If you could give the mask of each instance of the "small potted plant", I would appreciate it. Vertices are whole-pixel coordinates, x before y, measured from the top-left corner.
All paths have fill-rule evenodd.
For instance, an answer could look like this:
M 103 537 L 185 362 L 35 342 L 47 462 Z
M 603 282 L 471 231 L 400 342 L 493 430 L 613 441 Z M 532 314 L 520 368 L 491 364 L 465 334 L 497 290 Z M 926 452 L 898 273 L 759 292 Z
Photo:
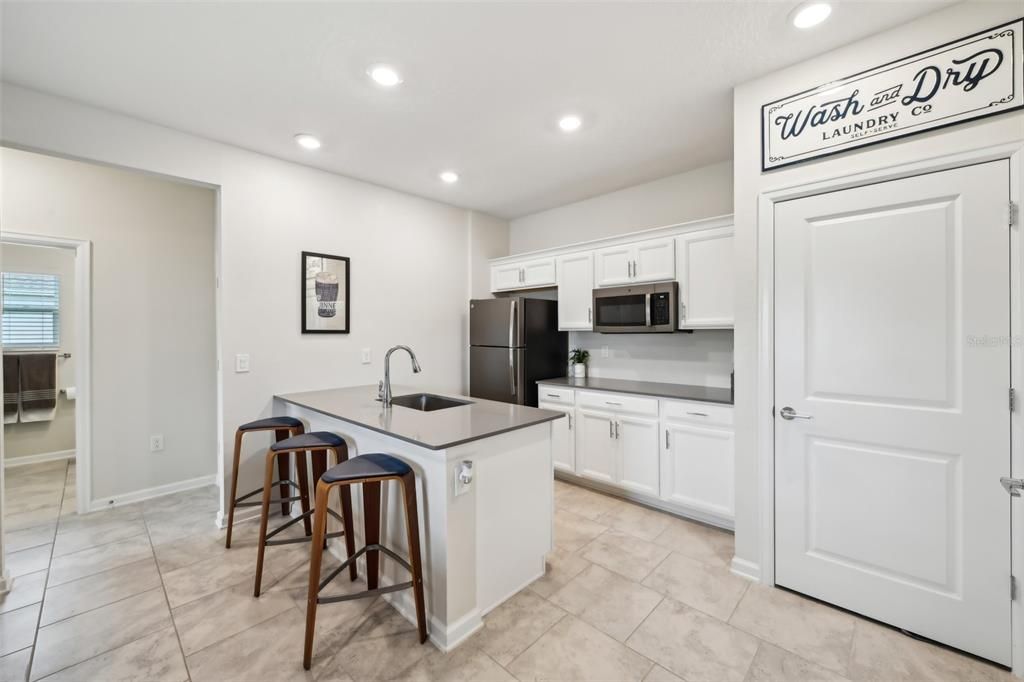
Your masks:
M 586 378 L 586 365 L 590 355 L 588 350 L 577 348 L 571 350 L 569 360 L 573 370 L 572 375 L 576 378 Z

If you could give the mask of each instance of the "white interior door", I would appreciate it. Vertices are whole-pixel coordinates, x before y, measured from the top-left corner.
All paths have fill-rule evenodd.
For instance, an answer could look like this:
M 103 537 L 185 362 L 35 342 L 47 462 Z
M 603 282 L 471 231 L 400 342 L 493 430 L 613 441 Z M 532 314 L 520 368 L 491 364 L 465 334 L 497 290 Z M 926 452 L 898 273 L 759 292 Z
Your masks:
M 775 209 L 775 427 L 776 583 L 1003 664 L 1010 664 L 1010 499 L 998 481 L 1010 471 L 1009 258 L 1009 165 L 1003 160 L 779 203 Z M 784 420 L 782 409 L 791 407 L 798 417 Z

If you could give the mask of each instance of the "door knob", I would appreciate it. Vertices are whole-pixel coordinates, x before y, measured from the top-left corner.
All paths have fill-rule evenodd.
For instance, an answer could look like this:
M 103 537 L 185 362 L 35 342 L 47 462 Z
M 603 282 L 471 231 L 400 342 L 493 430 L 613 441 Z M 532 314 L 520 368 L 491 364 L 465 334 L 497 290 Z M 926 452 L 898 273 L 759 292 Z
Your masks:
M 783 419 L 788 420 L 800 419 L 809 420 L 814 417 L 797 413 L 792 407 L 787 406 L 780 409 L 780 415 Z

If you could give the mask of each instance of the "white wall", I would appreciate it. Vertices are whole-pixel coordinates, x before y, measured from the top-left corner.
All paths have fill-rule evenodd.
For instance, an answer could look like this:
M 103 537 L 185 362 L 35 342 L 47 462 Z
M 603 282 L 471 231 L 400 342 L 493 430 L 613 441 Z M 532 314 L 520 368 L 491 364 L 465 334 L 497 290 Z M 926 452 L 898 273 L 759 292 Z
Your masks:
M 0 269 L 5 272 L 53 274 L 59 276 L 60 286 L 59 334 L 61 344 L 58 353 L 74 351 L 75 345 L 74 291 L 75 287 L 75 255 L 73 250 L 57 248 L 11 244 L 0 244 Z M 75 449 L 75 401 L 69 401 L 63 393 L 58 393 L 54 418 L 49 421 L 6 423 L 3 429 L 5 463 L 20 457 L 69 451 Z M 57 358 L 57 388 L 63 390 L 75 384 L 75 358 L 73 353 L 71 358 Z M 15 229 L 4 223 L 5 229 Z
M 569 347 L 589 349 L 588 375 L 594 377 L 673 383 L 725 388 L 729 388 L 733 362 L 732 346 L 734 333 L 730 330 L 703 330 L 692 333 L 656 334 L 603 334 L 588 332 L 569 332 Z
M 698 219 L 728 214 L 733 211 L 733 166 L 731 160 L 718 163 L 512 220 L 510 224 L 510 254 L 518 254 L 546 248 L 560 246 Z
M 465 319 L 469 294 L 468 211 L 299 165 L 289 163 L 52 96 L 7 84 L 3 85 L 1 141 L 9 145 L 38 149 L 202 182 L 219 187 L 220 333 L 223 405 L 222 463 L 229 456 L 235 426 L 270 413 L 273 393 L 375 383 L 383 374 L 383 352 L 398 342 L 414 347 L 424 370 L 416 376 L 399 362 L 393 373 L 394 381 L 449 392 L 461 390 L 465 382 Z M 299 333 L 299 253 L 304 249 L 351 257 L 351 335 L 303 335 Z M 265 440 L 256 436 L 247 440 L 241 486 L 257 487 Z M 232 372 L 235 353 L 250 353 L 252 372 L 240 375 Z M 361 365 L 361 348 L 372 349 L 373 363 Z
M 469 214 L 469 286 L 470 298 L 490 298 L 490 268 L 487 260 L 509 255 L 509 225 L 508 221 L 474 211 Z
M 139 173 L 5 148 L 0 153 L 4 182 L 2 209 L 5 231 L 92 241 L 92 499 L 100 499 L 216 473 L 216 375 L 214 295 L 214 249 L 215 195 L 214 190 Z M 164 435 L 165 451 L 151 454 L 148 442 L 151 434 Z
M 734 96 L 735 203 L 737 272 L 735 346 L 736 376 L 736 558 L 759 567 L 762 548 L 759 541 L 758 441 L 756 436 L 759 334 L 757 287 L 759 253 L 770 246 L 758 243 L 757 201 L 762 192 L 964 151 L 1024 139 L 1024 113 L 1017 112 L 887 143 L 767 173 L 760 172 L 760 108 L 762 104 L 956 39 L 1020 16 L 1020 3 L 967 2 L 955 6 L 738 87 Z

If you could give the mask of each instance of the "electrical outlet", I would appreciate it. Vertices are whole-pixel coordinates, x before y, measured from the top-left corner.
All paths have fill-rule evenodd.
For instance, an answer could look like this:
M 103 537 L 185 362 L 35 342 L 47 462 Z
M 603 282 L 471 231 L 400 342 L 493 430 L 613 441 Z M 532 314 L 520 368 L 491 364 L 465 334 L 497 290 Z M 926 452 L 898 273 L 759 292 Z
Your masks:
M 235 361 L 235 373 L 246 373 L 250 371 L 250 358 L 249 354 L 236 354 Z
M 602 346 L 601 349 L 601 357 L 606 359 L 608 358 L 610 353 L 609 348 L 608 346 Z
M 164 438 L 162 434 L 155 434 L 150 437 L 150 452 L 158 452 L 163 451 L 164 447 Z
M 372 360 L 372 353 L 370 348 L 363 348 L 361 352 L 361 360 L 362 364 L 371 364 Z

